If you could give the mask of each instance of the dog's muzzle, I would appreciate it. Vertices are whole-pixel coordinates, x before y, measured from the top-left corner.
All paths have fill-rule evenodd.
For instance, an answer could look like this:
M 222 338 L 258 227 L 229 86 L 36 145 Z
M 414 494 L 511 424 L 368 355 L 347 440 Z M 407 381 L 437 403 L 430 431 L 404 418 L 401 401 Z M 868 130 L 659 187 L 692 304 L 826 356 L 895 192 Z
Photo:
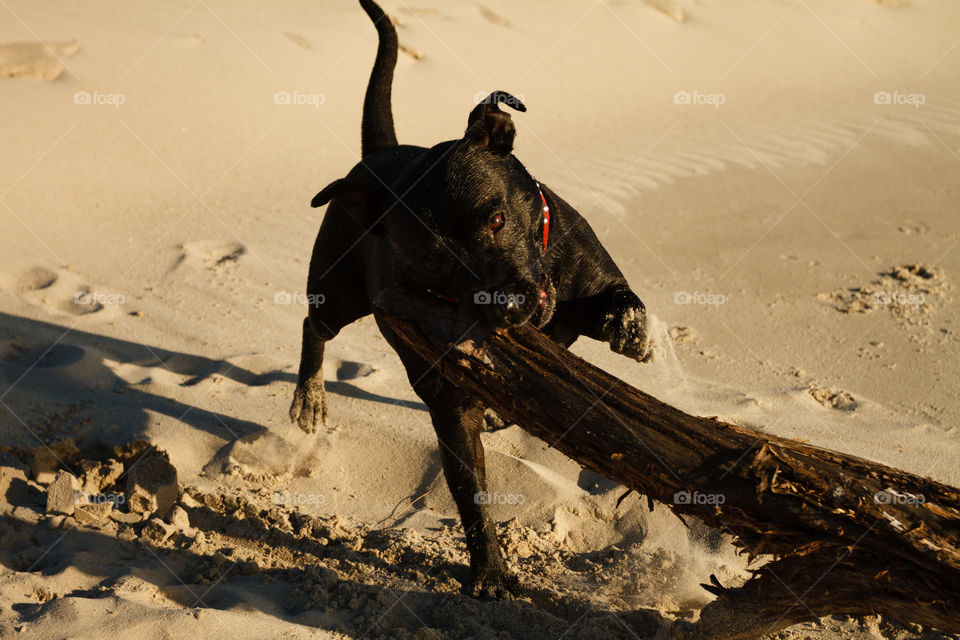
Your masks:
M 472 303 L 479 319 L 486 325 L 495 330 L 500 330 L 530 322 L 538 327 L 544 326 L 552 317 L 555 305 L 556 292 L 550 279 L 544 275 L 539 284 L 534 281 L 525 281 L 507 286 L 474 291 L 472 295 Z
M 537 307 L 529 321 L 536 327 L 541 328 L 547 324 L 551 320 L 556 308 L 556 290 L 551 279 L 544 274 L 540 287 Z

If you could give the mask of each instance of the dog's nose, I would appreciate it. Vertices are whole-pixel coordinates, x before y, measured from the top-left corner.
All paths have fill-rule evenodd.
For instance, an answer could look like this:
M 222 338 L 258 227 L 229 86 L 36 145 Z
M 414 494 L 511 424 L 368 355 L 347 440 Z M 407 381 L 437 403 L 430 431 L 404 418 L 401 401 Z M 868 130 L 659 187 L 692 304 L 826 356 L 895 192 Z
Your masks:
M 473 301 L 481 320 L 494 329 L 502 329 L 523 324 L 529 320 L 538 307 L 539 301 L 537 286 L 531 282 L 507 287 L 501 287 L 494 290 L 485 290 L 474 292 Z
M 506 315 L 513 315 L 519 313 L 521 310 L 522 305 L 518 301 L 517 296 L 511 296 L 504 306 L 504 311 Z
M 518 301 L 518 296 L 514 296 L 514 299 L 504 304 L 500 314 L 506 326 L 514 326 L 522 324 L 527 321 L 532 314 L 532 310 L 528 310 L 530 305 Z

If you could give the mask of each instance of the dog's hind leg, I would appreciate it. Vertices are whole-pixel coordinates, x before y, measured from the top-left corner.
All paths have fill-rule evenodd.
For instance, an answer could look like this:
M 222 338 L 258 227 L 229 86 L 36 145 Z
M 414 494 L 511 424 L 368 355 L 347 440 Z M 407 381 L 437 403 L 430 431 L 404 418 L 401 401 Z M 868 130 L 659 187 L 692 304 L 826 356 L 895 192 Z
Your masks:
M 414 391 L 427 404 L 438 441 L 445 478 L 460 515 L 470 557 L 471 579 L 464 587 L 465 592 L 476 597 L 493 598 L 506 598 L 520 593 L 519 581 L 510 573 L 504 560 L 489 509 L 483 445 L 480 438 L 484 409 L 480 401 L 465 395 L 462 391 L 442 378 L 429 363 L 423 360 L 377 317 L 378 324 L 384 336 L 401 358 Z
M 307 433 L 315 432 L 319 424 L 325 424 L 327 413 L 322 366 L 325 340 L 321 339 L 311 325 L 310 318 L 306 317 L 303 322 L 301 358 L 297 384 L 289 413 L 291 420 Z
M 314 433 L 320 424 L 325 424 L 327 412 L 322 368 L 325 344 L 336 336 L 342 328 L 372 311 L 363 286 L 357 286 L 357 277 L 364 272 L 358 249 L 359 244 L 350 233 L 350 228 L 328 212 L 315 242 L 307 288 L 308 316 L 303 322 L 301 358 L 297 385 L 289 412 L 291 420 L 307 433 Z M 351 247 L 346 254 L 342 254 L 342 246 Z
M 480 437 L 484 408 L 480 402 L 463 398 L 460 391 L 447 383 L 441 383 L 437 397 L 426 398 L 438 440 L 445 477 L 460 514 L 470 556 L 471 579 L 464 590 L 473 597 L 492 598 L 505 598 L 519 594 L 519 582 L 508 570 L 502 555 L 495 527 L 489 513 L 489 496 L 486 479 L 484 452 Z
M 325 344 L 339 333 L 343 327 L 370 312 L 369 305 L 364 297 L 362 307 L 357 303 L 332 313 L 321 313 L 312 306 L 310 313 L 303 323 L 301 357 L 297 384 L 289 413 L 291 420 L 307 433 L 314 433 L 320 425 L 326 423 L 327 409 L 322 368 Z

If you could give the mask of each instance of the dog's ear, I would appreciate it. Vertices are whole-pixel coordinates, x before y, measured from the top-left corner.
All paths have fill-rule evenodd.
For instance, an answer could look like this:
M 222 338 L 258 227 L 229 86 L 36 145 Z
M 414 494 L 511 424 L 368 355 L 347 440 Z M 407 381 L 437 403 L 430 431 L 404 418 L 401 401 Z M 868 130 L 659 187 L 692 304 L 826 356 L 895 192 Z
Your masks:
M 337 180 L 327 186 L 312 199 L 311 206 L 315 208 L 323 206 L 334 199 L 343 206 L 354 221 L 361 227 L 371 233 L 379 235 L 383 233 L 383 220 L 387 212 L 389 205 L 384 189 L 348 177 Z
M 495 153 L 507 154 L 512 151 L 516 130 L 510 115 L 499 109 L 498 103 L 503 103 L 520 112 L 525 112 L 526 108 L 520 100 L 508 93 L 500 91 L 495 91 L 488 96 L 473 109 L 469 115 L 465 138 L 473 143 L 487 148 Z

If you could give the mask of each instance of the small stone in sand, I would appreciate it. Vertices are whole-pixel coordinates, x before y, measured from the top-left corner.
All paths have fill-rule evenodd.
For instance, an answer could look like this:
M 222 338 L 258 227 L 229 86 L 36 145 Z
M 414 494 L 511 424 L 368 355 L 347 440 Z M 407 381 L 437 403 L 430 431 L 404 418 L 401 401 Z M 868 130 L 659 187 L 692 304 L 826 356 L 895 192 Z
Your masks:
M 188 514 L 181 506 L 175 506 L 171 511 L 169 517 L 169 521 L 177 530 L 184 531 L 190 531 L 191 527 Z
M 144 527 L 142 533 L 142 537 L 150 541 L 158 543 L 162 543 L 168 538 L 176 532 L 176 528 L 172 525 L 165 522 L 158 518 L 152 518 Z
M 77 495 L 81 487 L 79 480 L 67 471 L 59 471 L 55 479 L 47 489 L 47 500 L 46 509 L 47 513 L 59 513 L 68 515 L 72 515 L 76 509 L 77 499 Z
M 113 503 L 109 501 L 103 502 L 86 502 L 79 505 L 76 509 L 74 516 L 78 521 L 84 524 L 102 524 L 108 519 L 113 507 Z
M 29 499 L 29 493 L 26 475 L 22 469 L 8 466 L 0 466 L 0 512 L 11 509 L 13 505 L 20 505 Z
M 114 484 L 123 474 L 123 465 L 117 460 L 111 459 L 105 462 L 97 462 L 85 470 L 83 480 L 83 490 L 91 494 L 101 492 Z
M 167 460 L 163 457 L 158 455 L 149 455 L 133 464 L 127 475 L 127 498 L 130 511 L 134 513 L 164 515 L 170 510 L 179 498 L 179 488 L 176 468 Z

